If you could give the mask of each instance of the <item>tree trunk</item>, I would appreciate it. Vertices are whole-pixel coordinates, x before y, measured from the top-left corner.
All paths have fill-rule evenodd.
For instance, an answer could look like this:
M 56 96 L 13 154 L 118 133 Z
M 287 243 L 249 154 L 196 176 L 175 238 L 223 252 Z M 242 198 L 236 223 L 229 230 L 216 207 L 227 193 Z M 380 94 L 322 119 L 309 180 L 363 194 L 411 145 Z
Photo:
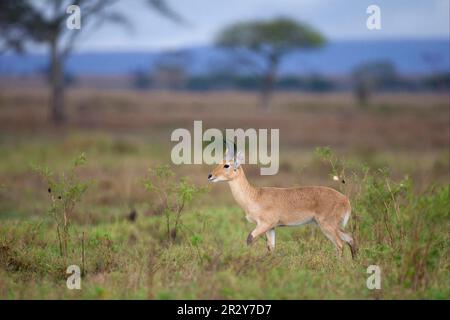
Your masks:
M 60 124 L 66 122 L 66 117 L 64 107 L 64 93 L 63 72 L 62 59 L 58 51 L 57 38 L 56 37 L 50 41 L 51 56 L 50 54 L 51 62 L 51 72 L 50 76 L 51 94 L 50 111 L 51 121 L 56 124 Z
M 268 112 L 270 108 L 270 102 L 274 86 L 276 74 L 278 63 L 278 55 L 271 55 L 269 58 L 269 64 L 268 69 L 264 77 L 262 86 L 261 99 L 261 107 L 263 111 Z

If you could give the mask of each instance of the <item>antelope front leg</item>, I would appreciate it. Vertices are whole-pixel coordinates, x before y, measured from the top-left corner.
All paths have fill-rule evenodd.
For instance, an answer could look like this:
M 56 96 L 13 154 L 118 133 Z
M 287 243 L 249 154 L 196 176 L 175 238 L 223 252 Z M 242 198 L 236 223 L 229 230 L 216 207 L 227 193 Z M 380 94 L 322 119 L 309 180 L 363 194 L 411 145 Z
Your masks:
M 271 229 L 272 228 L 268 225 L 264 224 L 258 224 L 254 230 L 248 235 L 247 240 L 247 244 L 248 246 L 252 244 L 254 239 L 264 233 Z
M 269 251 L 269 252 L 273 252 L 275 248 L 275 229 L 273 228 L 266 232 L 267 243 L 267 247 Z

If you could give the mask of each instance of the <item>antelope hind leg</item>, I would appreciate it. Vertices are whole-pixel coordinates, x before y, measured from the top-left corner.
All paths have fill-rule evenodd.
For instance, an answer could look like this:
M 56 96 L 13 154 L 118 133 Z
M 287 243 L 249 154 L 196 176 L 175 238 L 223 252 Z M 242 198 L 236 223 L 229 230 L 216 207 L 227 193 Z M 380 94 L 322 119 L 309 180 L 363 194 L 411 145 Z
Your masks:
M 352 258 L 353 259 L 355 259 L 357 254 L 357 249 L 354 240 L 350 234 L 346 233 L 341 229 L 338 232 L 340 237 L 349 247 L 351 252 Z
M 320 228 L 324 235 L 335 245 L 336 251 L 338 257 L 342 257 L 343 255 L 343 242 L 338 233 L 333 227 L 324 223 L 322 223 L 318 222 Z

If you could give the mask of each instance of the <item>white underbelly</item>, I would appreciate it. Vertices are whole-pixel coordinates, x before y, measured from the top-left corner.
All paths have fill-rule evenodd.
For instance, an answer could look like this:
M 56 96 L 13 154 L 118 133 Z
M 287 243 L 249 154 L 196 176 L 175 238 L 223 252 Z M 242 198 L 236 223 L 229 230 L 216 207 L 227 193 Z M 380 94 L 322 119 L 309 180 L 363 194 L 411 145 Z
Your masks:
M 246 215 L 247 222 L 248 221 L 252 223 L 256 223 L 256 222 L 250 215 Z
M 288 226 L 298 226 L 306 224 L 314 223 L 316 221 L 312 218 L 309 218 L 307 219 L 291 222 L 283 225 Z

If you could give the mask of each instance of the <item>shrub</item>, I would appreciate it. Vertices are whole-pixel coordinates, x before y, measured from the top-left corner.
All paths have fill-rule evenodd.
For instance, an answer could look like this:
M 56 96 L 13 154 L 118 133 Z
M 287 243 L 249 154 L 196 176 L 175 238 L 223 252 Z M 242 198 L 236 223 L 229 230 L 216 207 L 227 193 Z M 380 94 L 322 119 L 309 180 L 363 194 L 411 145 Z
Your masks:
M 60 251 L 60 255 L 67 258 L 68 252 L 69 232 L 70 220 L 76 205 L 81 199 L 88 187 L 88 183 L 81 181 L 76 173 L 76 169 L 86 163 L 86 157 L 84 153 L 81 153 L 74 161 L 68 172 L 64 172 L 60 175 L 56 175 L 47 167 L 33 166 L 33 168 L 46 182 L 48 186 L 48 192 L 50 200 L 50 204 L 49 213 L 55 222 Z
M 396 281 L 415 290 L 426 287 L 431 279 L 434 272 L 448 261 L 448 252 L 449 242 L 447 234 L 449 226 L 449 210 L 450 206 L 449 195 L 450 189 L 449 185 L 437 186 L 430 187 L 427 191 L 417 195 L 414 191 L 413 182 L 408 176 L 398 182 L 392 179 L 387 169 L 371 169 L 358 163 L 350 166 L 339 158 L 328 148 L 318 148 L 316 153 L 331 164 L 332 175 L 338 174 L 343 176 L 345 171 L 352 172 L 352 183 L 356 185 L 358 191 L 349 196 L 352 204 L 352 225 L 354 237 L 370 259 L 378 261 L 394 261 L 399 270 Z
M 144 186 L 146 190 L 155 193 L 161 202 L 162 211 L 166 219 L 166 236 L 169 241 L 173 241 L 177 238 L 177 234 L 182 224 L 181 218 L 185 208 L 191 202 L 192 202 L 195 196 L 206 191 L 208 189 L 202 187 L 198 187 L 188 182 L 187 178 L 182 178 L 178 181 L 174 179 L 174 173 L 167 164 L 148 170 L 149 174 L 144 180 Z

